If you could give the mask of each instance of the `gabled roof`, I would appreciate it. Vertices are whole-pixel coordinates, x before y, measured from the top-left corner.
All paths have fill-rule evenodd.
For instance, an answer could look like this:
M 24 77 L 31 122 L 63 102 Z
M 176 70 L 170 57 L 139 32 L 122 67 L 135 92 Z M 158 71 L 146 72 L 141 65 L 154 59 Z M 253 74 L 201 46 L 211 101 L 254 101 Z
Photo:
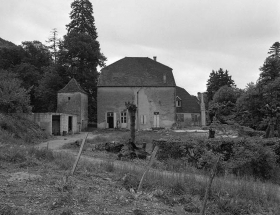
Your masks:
M 98 83 L 98 87 L 119 86 L 140 86 L 138 87 L 147 86 L 157 86 L 155 87 L 170 86 L 174 87 L 176 86 L 172 71 L 173 69 L 160 63 L 147 57 L 126 57 L 102 69 L 101 72 Z
M 72 78 L 65 87 L 58 91 L 58 93 L 67 93 L 80 92 L 86 94 L 87 94 L 81 87 L 76 80 L 77 79 Z
M 177 114 L 178 113 L 200 113 L 200 107 L 198 99 L 194 96 L 191 95 L 183 88 L 176 86 L 176 96 L 177 96 L 182 100 L 181 107 L 176 107 Z

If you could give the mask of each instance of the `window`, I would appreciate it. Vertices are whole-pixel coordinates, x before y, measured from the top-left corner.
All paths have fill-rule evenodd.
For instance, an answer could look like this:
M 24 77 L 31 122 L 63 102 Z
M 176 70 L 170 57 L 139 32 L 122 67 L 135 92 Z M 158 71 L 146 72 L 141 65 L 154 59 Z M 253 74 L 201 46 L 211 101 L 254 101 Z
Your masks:
M 127 123 L 127 112 L 121 112 L 121 123 Z
M 195 114 L 191 114 L 192 120 L 192 122 L 198 122 L 198 116 Z
M 146 124 L 146 115 L 141 115 L 141 124 Z
M 177 95 L 176 100 L 176 107 L 181 107 L 182 103 L 182 101 Z
M 68 100 L 72 99 L 70 98 L 72 97 L 68 97 Z
M 177 122 L 184 122 L 184 114 L 177 114 Z

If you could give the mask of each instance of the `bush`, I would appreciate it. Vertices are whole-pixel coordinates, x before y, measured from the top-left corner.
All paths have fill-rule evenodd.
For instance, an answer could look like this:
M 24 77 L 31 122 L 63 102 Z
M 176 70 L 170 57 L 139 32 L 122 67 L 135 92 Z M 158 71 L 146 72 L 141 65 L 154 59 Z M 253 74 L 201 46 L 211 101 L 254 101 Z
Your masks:
M 26 90 L 22 87 L 21 86 L 21 81 L 13 74 L 3 70 L 0 70 L 0 112 L 7 113 L 28 113 L 31 111 L 30 100 L 29 91 L 31 90 Z
M 275 139 L 240 138 L 205 139 L 189 137 L 189 139 L 183 142 L 179 140 L 154 140 L 152 144 L 160 146 L 157 156 L 158 160 L 167 161 L 171 159 L 182 159 L 187 161 L 191 165 L 199 169 L 210 170 L 216 161 L 218 156 L 222 157 L 220 164 L 218 167 L 218 173 L 228 172 L 240 176 L 249 176 L 263 180 L 273 179 L 277 170 L 277 165 L 280 161 L 280 143 Z

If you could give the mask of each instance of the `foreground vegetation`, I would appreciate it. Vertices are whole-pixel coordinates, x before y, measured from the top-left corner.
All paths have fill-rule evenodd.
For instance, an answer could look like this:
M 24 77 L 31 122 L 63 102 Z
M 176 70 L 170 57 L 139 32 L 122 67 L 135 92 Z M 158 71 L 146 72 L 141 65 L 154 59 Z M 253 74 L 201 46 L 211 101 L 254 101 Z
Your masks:
M 183 210 L 187 214 L 194 214 L 199 213 L 203 199 L 207 181 L 200 176 L 192 174 L 188 176 L 166 172 L 150 171 L 145 178 L 143 186 L 143 192 L 139 194 L 135 193 L 144 169 L 130 166 L 129 171 L 126 165 L 117 166 L 111 162 L 95 163 L 89 160 L 82 160 L 74 176 L 68 176 L 75 159 L 71 154 L 55 153 L 46 149 L 38 149 L 31 147 L 10 146 L 1 146 L 0 154 L 1 166 L 1 193 L 0 214 L 80 214 L 88 212 L 92 214 L 152 214 L 156 213 L 165 214 L 180 214 Z M 229 178 L 215 178 L 207 207 L 207 214 L 278 214 L 280 210 L 279 192 L 275 185 L 258 182 L 251 180 L 240 180 Z
M 62 153 L 55 152 L 45 149 L 34 148 L 34 144 L 48 137 L 32 122 L 18 116 L 1 115 L 0 146 L 0 214 L 80 214 L 84 213 L 99 214 L 199 214 L 201 209 L 210 170 L 217 155 L 222 155 L 222 160 L 218 169 L 218 175 L 213 182 L 207 205 L 207 214 L 280 214 L 280 204 L 279 175 L 275 174 L 279 171 L 279 140 L 274 138 L 264 139 L 246 136 L 233 139 L 220 137 L 213 140 L 206 139 L 203 133 L 176 133 L 172 130 L 148 131 L 136 132 L 136 143 L 140 146 L 142 142 L 147 142 L 147 151 L 151 152 L 154 145 L 159 143 L 160 148 L 156 161 L 144 179 L 143 192 L 136 193 L 137 188 L 148 161 L 141 161 L 137 159 L 133 161 L 115 161 L 115 154 L 92 150 L 96 144 L 105 143 L 111 141 L 127 141 L 129 137 L 129 131 L 94 131 L 98 136 L 86 143 L 84 154 L 78 166 L 74 176 L 68 176 L 75 160 L 74 154 L 69 152 L 69 145 L 65 147 L 66 151 Z M 96 162 L 96 158 L 101 158 L 101 162 Z M 79 148 L 70 146 L 76 150 Z
M 147 142 L 147 150 L 151 151 L 153 144 L 153 139 L 160 139 L 159 143 L 160 150 L 157 156 L 157 160 L 153 166 L 153 170 L 149 171 L 144 182 L 144 188 L 148 191 L 155 189 L 161 190 L 159 197 L 167 204 L 174 205 L 180 205 L 187 211 L 199 212 L 207 184 L 207 180 L 214 161 L 217 155 L 222 155 L 222 160 L 218 168 L 218 175 L 214 180 L 207 210 L 209 214 L 275 214 L 279 213 L 279 208 L 277 205 L 280 199 L 279 181 L 279 143 L 278 139 L 262 139 L 258 137 L 245 137 L 232 139 L 228 138 L 219 138 L 212 140 L 206 139 L 205 135 L 197 133 L 192 134 L 182 133 L 176 133 L 172 131 L 161 131 L 159 132 L 138 132 L 136 136 L 136 141 L 138 144 L 142 141 Z M 133 175 L 130 187 L 136 189 L 147 162 L 139 160 L 124 162 L 112 162 L 118 157 L 114 154 L 105 152 L 86 150 L 85 154 L 89 157 L 100 158 L 112 161 L 105 163 L 107 168 L 119 174 L 123 174 L 129 171 L 129 175 Z M 91 149 L 94 145 L 112 141 L 126 141 L 129 135 L 129 132 L 114 132 L 102 131 L 101 135 L 87 143 L 87 149 Z M 183 199 L 187 197 L 198 199 L 194 208 L 190 210 Z

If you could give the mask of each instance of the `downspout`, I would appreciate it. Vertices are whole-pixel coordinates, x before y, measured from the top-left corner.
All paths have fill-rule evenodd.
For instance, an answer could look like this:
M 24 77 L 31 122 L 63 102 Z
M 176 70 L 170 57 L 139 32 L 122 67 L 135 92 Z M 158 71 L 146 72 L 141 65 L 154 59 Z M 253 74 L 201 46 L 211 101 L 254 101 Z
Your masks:
M 140 128 L 139 119 L 139 92 L 142 88 L 141 86 L 140 88 L 137 92 L 137 128 L 138 132 Z

